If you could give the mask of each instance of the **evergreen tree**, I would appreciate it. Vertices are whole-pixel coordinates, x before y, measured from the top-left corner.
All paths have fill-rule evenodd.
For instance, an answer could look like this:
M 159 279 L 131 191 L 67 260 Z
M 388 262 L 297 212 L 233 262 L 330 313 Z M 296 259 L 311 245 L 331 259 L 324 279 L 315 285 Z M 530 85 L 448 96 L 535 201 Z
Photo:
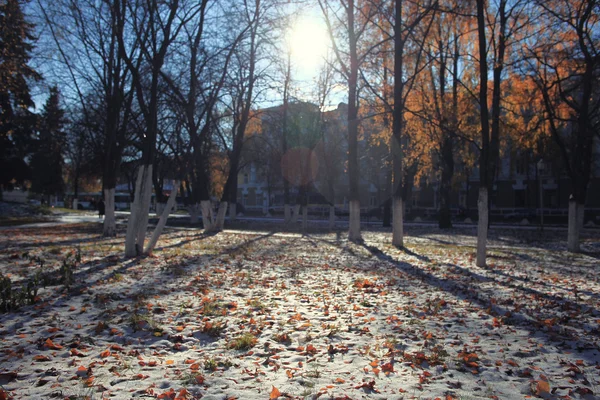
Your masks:
M 58 194 L 62 192 L 64 188 L 63 175 L 63 168 L 64 164 L 63 153 L 65 149 L 66 141 L 66 136 L 63 130 L 65 123 L 64 111 L 61 108 L 59 102 L 59 91 L 57 87 L 50 88 L 50 95 L 44 107 L 40 120 L 39 134 L 37 140 L 36 152 L 33 155 L 31 160 L 32 176 L 32 191 L 49 196 Z
M 11 186 L 13 181 L 22 181 L 28 177 L 28 170 L 24 160 L 28 140 L 31 136 L 35 118 L 27 109 L 34 105 L 29 94 L 28 79 L 40 79 L 39 74 L 27 65 L 33 45 L 34 37 L 32 33 L 34 26 L 26 21 L 19 0 L 0 0 L 0 197 L 2 187 Z

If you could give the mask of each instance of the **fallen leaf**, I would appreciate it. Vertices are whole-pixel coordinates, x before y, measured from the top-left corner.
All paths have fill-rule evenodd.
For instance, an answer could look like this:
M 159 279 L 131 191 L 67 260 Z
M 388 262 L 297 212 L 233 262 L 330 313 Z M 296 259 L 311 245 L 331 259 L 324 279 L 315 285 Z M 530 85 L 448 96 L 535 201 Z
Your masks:
M 271 400 L 276 399 L 281 395 L 280 391 L 274 386 L 272 386 L 272 391 L 271 391 L 269 399 Z

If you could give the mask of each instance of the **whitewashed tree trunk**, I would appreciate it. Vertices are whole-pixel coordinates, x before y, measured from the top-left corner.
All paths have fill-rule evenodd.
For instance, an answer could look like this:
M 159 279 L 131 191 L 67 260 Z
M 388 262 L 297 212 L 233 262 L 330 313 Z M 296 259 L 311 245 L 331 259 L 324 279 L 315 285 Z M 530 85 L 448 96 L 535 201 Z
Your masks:
M 300 212 L 300 207 L 302 207 L 298 204 L 297 204 L 293 206 L 290 224 L 295 225 L 298 221 L 299 216 Z
M 213 211 L 212 204 L 210 200 L 203 200 L 201 202 L 202 218 L 205 232 L 209 232 L 211 230 L 214 220 L 214 216 Z
M 479 189 L 478 208 L 479 220 L 478 218 L 477 240 L 477 244 L 476 265 L 479 267 L 486 267 L 486 249 L 488 233 L 488 222 L 489 218 L 488 201 L 488 195 L 487 188 L 483 187 Z
M 404 203 L 402 198 L 394 197 L 393 200 L 393 220 L 392 227 L 393 231 L 392 236 L 392 245 L 398 247 L 404 247 L 403 236 L 403 230 L 404 208 Z
M 160 215 L 161 217 L 166 206 L 166 203 L 162 203 L 158 202 L 156 203 L 155 212 L 156 216 L 160 217 Z
M 308 206 L 303 206 L 302 209 L 302 232 L 306 232 L 308 224 Z
M 104 192 L 105 214 L 103 226 L 103 236 L 108 237 L 112 237 L 116 236 L 116 227 L 115 204 L 115 188 L 110 189 L 105 189 Z
M 335 206 L 331 205 L 330 204 L 329 211 L 329 230 L 333 230 L 335 227 Z
M 228 206 L 228 202 L 220 202 L 217 214 L 216 220 L 214 223 L 213 230 L 216 231 L 221 231 L 225 228 L 224 227 L 225 218 Z
M 179 186 L 179 182 L 176 182 L 167 202 L 166 205 L 164 205 L 162 213 L 150 239 L 144 252 L 146 254 L 151 254 L 151 253 L 155 247 L 159 237 L 161 234 L 166 224 L 169 215 L 175 203 L 177 195 L 177 189 Z
M 284 222 L 285 224 L 289 224 L 291 220 L 291 208 L 289 204 L 285 204 L 284 207 Z
M 145 238 L 147 233 L 152 195 L 152 173 L 153 165 L 146 166 L 146 175 L 143 182 L 142 195 L 139 217 L 140 217 L 137 235 L 136 244 L 137 254 L 141 254 L 143 253 Z
M 126 257 L 134 257 L 142 253 L 143 247 L 143 241 L 147 227 L 151 193 L 152 166 L 141 165 L 139 169 L 136 181 L 135 194 L 135 199 L 131 206 L 131 212 L 127 228 L 125 247 L 125 253 Z M 144 228 L 143 236 L 139 234 Z M 140 235 L 143 240 L 140 242 Z
M 578 203 L 574 200 L 569 200 L 568 217 L 568 239 L 567 248 L 569 252 L 580 252 L 580 233 L 583 225 L 584 209 L 584 205 Z
M 201 209 L 200 205 L 196 203 L 197 204 L 189 205 L 187 208 L 188 212 L 190 216 L 190 223 L 193 224 L 197 224 L 199 220 Z
M 74 198 L 72 204 L 72 209 L 77 210 L 78 208 L 78 199 L 76 198 Z
M 359 241 L 363 238 L 361 237 L 360 220 L 360 200 L 351 200 L 349 203 L 349 235 L 348 237 L 350 241 Z
M 229 203 L 229 218 L 230 222 L 234 222 L 236 220 L 237 216 L 237 203 L 233 202 L 231 203 Z
M 205 200 L 200 203 L 202 219 L 203 223 L 204 230 L 207 231 L 210 227 L 212 223 L 212 214 L 213 214 L 211 201 L 207 200 Z

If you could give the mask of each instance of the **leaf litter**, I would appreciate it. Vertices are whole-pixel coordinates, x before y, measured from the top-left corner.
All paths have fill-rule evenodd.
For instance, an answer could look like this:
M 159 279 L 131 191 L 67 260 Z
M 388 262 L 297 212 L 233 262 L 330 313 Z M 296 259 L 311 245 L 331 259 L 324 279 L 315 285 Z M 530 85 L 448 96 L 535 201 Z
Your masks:
M 58 271 L 61 259 L 76 248 L 82 257 L 69 288 L 52 282 L 39 290 L 37 303 L 0 315 L 0 398 L 122 398 L 151 397 L 165 399 L 218 398 L 239 399 L 333 399 L 596 398 L 600 390 L 600 322 L 597 239 L 587 239 L 583 246 L 589 253 L 573 255 L 563 251 L 557 234 L 549 233 L 544 239 L 530 233 L 503 231 L 491 238 L 488 267 L 478 269 L 474 264 L 474 231 L 457 229 L 448 234 L 426 227 L 409 230 L 406 250 L 391 247 L 389 233 L 367 232 L 363 244 L 349 243 L 332 234 L 299 235 L 258 232 L 227 232 L 209 236 L 193 231 L 168 230 L 151 258 L 123 259 L 122 237 L 105 239 L 87 225 L 9 231 L 0 247 L 0 272 L 18 284 L 41 268 Z

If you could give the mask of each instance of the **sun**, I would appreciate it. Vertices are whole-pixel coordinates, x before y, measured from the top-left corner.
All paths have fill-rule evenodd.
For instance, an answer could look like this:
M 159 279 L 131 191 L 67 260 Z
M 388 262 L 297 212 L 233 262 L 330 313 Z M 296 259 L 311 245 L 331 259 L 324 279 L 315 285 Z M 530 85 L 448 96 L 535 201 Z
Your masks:
M 323 64 L 327 52 L 329 39 L 325 25 L 319 18 L 312 16 L 306 16 L 304 15 L 299 17 L 289 30 L 287 36 L 287 43 L 288 49 L 291 53 L 291 60 L 293 65 L 297 70 L 300 75 L 315 75 Z

